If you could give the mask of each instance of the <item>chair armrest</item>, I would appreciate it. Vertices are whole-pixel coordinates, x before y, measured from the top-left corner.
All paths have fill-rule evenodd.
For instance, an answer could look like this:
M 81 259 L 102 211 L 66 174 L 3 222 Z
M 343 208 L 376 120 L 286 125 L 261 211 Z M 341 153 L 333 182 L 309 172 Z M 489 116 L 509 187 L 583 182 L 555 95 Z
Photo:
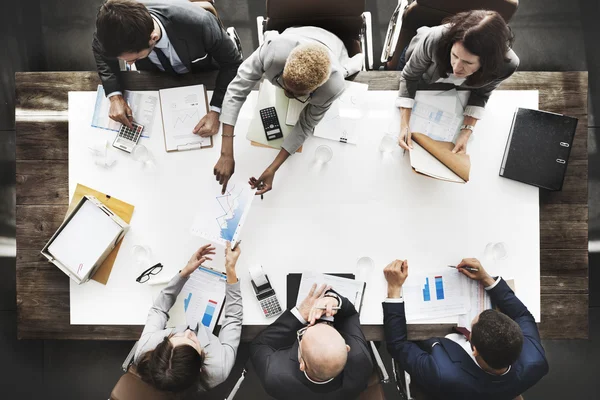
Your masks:
M 372 354 L 377 366 L 379 372 L 380 380 L 383 383 L 388 383 L 389 381 L 389 375 L 381 357 L 373 341 L 369 342 L 371 348 Z
M 380 60 L 381 63 L 384 64 L 391 60 L 396 49 L 402 26 L 402 21 L 404 13 L 409 5 L 415 1 L 413 0 L 399 0 L 396 8 L 393 13 L 389 23 L 385 39 L 383 44 L 383 48 Z
M 373 70 L 373 54 L 372 31 L 372 20 L 370 12 L 363 12 L 361 16 L 362 16 L 363 24 L 360 35 L 361 39 L 362 51 L 364 55 L 363 68 L 365 70 Z
M 137 349 L 138 344 L 137 340 L 134 345 L 128 354 L 123 363 L 121 367 L 121 369 L 125 372 L 126 372 L 130 369 L 129 368 L 133 362 L 134 356 Z
M 232 41 L 243 59 L 243 55 L 241 41 L 238 34 L 237 33 L 236 29 L 234 27 L 230 27 L 226 29 L 226 32 L 229 37 Z
M 264 17 L 260 16 L 258 16 L 256 20 L 257 28 L 258 42 L 259 48 L 264 42 L 264 33 L 265 21 Z

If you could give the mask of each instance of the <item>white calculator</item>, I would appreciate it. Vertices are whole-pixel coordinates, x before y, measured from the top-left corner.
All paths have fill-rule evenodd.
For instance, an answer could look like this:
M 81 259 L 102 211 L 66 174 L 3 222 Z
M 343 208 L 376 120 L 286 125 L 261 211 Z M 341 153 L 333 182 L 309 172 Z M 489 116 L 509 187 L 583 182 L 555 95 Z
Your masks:
M 128 153 L 131 153 L 133 149 L 138 142 L 140 138 L 143 131 L 143 126 L 132 122 L 133 129 L 128 128 L 126 125 L 122 125 L 113 143 L 113 147 L 124 151 Z
M 268 277 L 265 276 L 267 283 L 257 287 L 253 279 L 251 279 L 252 285 L 260 305 L 265 317 L 272 317 L 281 314 L 283 311 L 277 298 L 274 290 L 270 284 Z

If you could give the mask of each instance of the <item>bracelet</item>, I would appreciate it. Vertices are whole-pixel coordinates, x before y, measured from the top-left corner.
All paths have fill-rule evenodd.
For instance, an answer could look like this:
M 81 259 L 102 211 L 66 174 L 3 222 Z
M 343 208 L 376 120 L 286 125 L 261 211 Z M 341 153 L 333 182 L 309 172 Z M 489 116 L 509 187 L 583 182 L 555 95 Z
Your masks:
M 236 136 L 235 134 L 228 135 L 224 134 L 220 135 L 223 137 L 232 137 L 232 138 Z
M 460 130 L 471 130 L 472 133 L 474 129 L 474 126 L 473 125 L 469 125 L 463 124 L 462 126 L 461 124 Z

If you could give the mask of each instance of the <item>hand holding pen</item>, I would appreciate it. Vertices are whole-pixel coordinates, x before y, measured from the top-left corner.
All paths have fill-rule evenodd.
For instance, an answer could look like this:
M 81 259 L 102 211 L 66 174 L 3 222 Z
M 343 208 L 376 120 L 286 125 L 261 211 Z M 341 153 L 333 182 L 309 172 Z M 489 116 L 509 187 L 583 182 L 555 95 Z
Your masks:
M 473 280 L 481 281 L 486 287 L 491 285 L 494 283 L 494 279 L 490 276 L 477 259 L 473 258 L 466 258 L 461 261 L 456 267 L 459 272 Z

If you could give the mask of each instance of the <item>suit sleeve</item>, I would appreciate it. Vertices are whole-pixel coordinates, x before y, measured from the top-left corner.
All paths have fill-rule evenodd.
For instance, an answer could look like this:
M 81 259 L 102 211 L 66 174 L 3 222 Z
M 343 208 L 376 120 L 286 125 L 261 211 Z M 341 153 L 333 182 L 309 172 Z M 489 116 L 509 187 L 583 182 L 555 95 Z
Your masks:
M 512 75 L 517 69 L 520 61 L 516 54 L 511 50 L 508 68 L 508 72 L 502 76 L 492 81 L 486 85 L 480 88 L 471 90 L 471 92 L 467 103 L 466 110 L 470 107 L 480 107 L 484 108 L 492 93 L 501 83 Z
M 424 74 L 433 62 L 435 47 L 434 39 L 432 40 L 432 30 L 421 35 L 416 34 L 422 38 L 417 37 L 412 40 L 418 40 L 414 48 L 401 73 L 400 78 L 398 98 L 400 103 L 404 99 L 412 104 L 417 90 L 418 84 Z M 403 107 L 409 104 L 405 103 L 399 105 Z
M 407 336 L 407 327 L 405 315 L 404 303 L 387 303 L 383 303 L 385 337 L 388 351 L 392 357 L 396 359 L 404 370 L 410 374 L 413 379 L 423 385 L 425 385 L 432 389 L 431 391 L 438 392 L 440 385 L 440 373 L 439 368 L 435 360 L 431 354 L 423 350 L 415 343 L 408 341 Z
M 266 44 L 264 44 L 253 52 L 240 66 L 235 77 L 231 82 L 227 88 L 223 102 L 220 118 L 220 122 L 230 125 L 235 126 L 240 111 L 249 94 L 257 83 L 261 80 L 265 71 L 265 67 L 263 57 Z
M 98 74 L 100 78 L 106 95 L 116 91 L 120 91 L 123 92 L 123 88 L 119 63 L 116 58 L 109 58 L 104 56 L 101 44 L 98 40 L 96 34 L 94 34 L 92 45 L 93 52 L 96 63 Z
M 221 344 L 220 361 L 221 368 L 220 370 L 221 376 L 216 377 L 215 385 L 221 383 L 227 379 L 235 363 L 236 356 L 240 341 L 241 335 L 243 315 L 243 308 L 240 283 L 239 281 L 233 284 L 227 284 L 226 295 L 226 299 L 224 307 L 224 316 L 219 335 L 219 340 Z
M 318 123 L 322 120 L 326 113 L 330 108 L 334 100 L 341 96 L 345 88 L 345 83 L 343 77 L 339 74 L 332 75 L 326 84 L 333 89 L 334 95 L 324 103 L 319 105 L 315 104 L 307 104 L 300 113 L 298 120 L 290 133 L 284 140 L 282 146 L 290 155 L 295 153 L 303 144 L 309 136 L 313 134 L 314 130 Z M 329 88 L 321 87 L 320 90 L 329 90 Z
M 207 18 L 200 24 L 193 25 L 200 30 L 198 40 L 204 41 L 204 47 L 208 53 L 219 66 L 219 70 L 215 84 L 215 89 L 210 104 L 211 106 L 222 107 L 223 102 L 227 88 L 231 81 L 235 78 L 238 68 L 242 62 L 242 57 L 234 44 L 215 16 L 207 12 Z
M 138 347 L 134 359 L 136 363 L 145 352 L 153 349 L 163 340 L 166 335 L 165 328 L 169 318 L 168 312 L 172 307 L 176 300 L 178 295 L 189 278 L 182 278 L 178 272 L 171 280 L 167 286 L 162 290 L 154 302 L 148 313 L 147 320 L 140 338 L 138 342 Z
M 268 372 L 270 357 L 279 349 L 292 346 L 297 339 L 296 332 L 304 326 L 288 309 L 278 319 L 259 334 L 250 344 L 250 357 L 258 376 L 265 387 L 265 382 Z

